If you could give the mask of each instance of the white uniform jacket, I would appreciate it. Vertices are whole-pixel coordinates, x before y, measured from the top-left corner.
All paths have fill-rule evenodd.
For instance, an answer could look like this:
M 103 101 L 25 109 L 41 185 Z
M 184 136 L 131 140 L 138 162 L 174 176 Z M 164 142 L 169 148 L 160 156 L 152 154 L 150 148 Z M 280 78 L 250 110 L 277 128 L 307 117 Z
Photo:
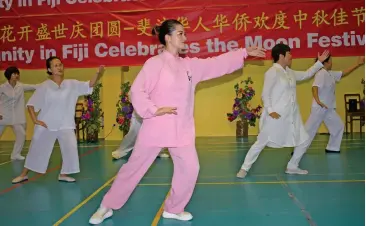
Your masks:
M 324 66 L 319 61 L 306 71 L 295 71 L 289 68 L 284 69 L 281 65 L 274 63 L 272 67 L 265 73 L 264 88 L 263 86 L 262 98 L 264 106 L 259 124 L 260 132 L 257 139 L 267 143 L 267 146 L 275 148 L 286 147 L 292 147 L 297 146 L 304 142 L 308 139 L 308 135 L 304 128 L 297 101 L 296 92 L 296 83 L 310 78 Z M 281 116 L 279 119 L 275 119 L 268 115 L 272 112 L 276 112 Z M 310 94 L 307 94 L 311 98 Z

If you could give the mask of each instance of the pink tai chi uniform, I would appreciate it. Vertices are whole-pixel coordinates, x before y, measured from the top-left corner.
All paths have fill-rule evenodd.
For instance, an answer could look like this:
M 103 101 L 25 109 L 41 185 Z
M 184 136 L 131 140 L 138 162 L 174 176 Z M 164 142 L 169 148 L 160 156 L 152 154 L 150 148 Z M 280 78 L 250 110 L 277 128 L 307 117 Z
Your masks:
M 137 138 L 135 148 L 128 162 L 122 166 L 112 186 L 102 201 L 102 206 L 111 209 L 119 209 L 124 205 L 135 188 L 155 159 L 162 148 L 167 147 L 171 155 L 174 165 L 174 172 L 170 194 L 165 203 L 165 211 L 174 214 L 183 212 L 193 193 L 200 167 L 195 145 L 194 98 L 196 85 L 200 82 L 231 73 L 243 67 L 244 60 L 248 55 L 246 49 L 242 48 L 235 51 L 228 52 L 212 58 L 202 59 L 177 57 L 166 51 L 147 60 L 134 82 L 131 88 L 132 93 L 131 98 L 134 108 L 143 119 L 143 123 Z M 160 116 L 154 116 L 160 107 L 177 107 L 176 114 L 167 114 Z

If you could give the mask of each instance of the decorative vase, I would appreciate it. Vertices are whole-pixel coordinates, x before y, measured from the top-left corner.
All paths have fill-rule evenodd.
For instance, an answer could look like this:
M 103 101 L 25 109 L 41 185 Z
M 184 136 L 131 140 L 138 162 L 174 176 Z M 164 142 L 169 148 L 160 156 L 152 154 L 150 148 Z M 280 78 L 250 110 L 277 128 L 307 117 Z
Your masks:
M 92 133 L 87 133 L 86 137 L 86 141 L 89 143 L 97 143 L 98 141 L 98 131 L 96 131 Z
M 247 121 L 243 120 L 239 120 L 238 122 L 237 120 L 236 127 L 236 137 L 240 137 L 240 138 L 244 137 L 248 137 L 248 125 Z

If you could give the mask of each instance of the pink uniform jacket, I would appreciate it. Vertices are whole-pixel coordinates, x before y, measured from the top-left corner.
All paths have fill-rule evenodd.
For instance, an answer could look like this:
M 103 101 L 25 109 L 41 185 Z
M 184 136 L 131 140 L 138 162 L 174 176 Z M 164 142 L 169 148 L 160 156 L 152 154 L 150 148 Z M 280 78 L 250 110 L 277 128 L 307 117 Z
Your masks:
M 138 136 L 142 143 L 150 147 L 180 147 L 195 144 L 194 99 L 196 85 L 200 82 L 219 77 L 226 74 L 229 74 L 243 67 L 244 63 L 244 59 L 248 56 L 246 49 L 242 48 L 235 51 L 228 52 L 215 57 L 205 59 L 193 58 L 183 58 L 173 55 L 166 50 L 162 53 L 147 60 L 132 85 L 131 90 L 131 98 L 134 108 L 143 119 L 143 123 Z M 155 112 L 161 107 L 177 107 L 177 115 L 172 114 L 168 114 L 161 116 L 154 116 Z

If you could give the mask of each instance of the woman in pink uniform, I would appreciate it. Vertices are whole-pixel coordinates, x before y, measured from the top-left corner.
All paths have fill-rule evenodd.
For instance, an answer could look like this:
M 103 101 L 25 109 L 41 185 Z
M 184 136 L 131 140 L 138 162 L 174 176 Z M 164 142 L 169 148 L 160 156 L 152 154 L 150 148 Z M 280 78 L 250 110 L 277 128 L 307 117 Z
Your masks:
M 199 82 L 219 77 L 242 68 L 244 60 L 248 56 L 265 57 L 264 50 L 257 47 L 241 48 L 237 50 L 222 54 L 216 57 L 205 59 L 179 57 L 179 52 L 185 48 L 186 36 L 182 24 L 176 20 L 167 20 L 154 30 L 152 34 L 157 34 L 160 42 L 165 46 L 165 50 L 160 54 L 147 60 L 131 87 L 131 100 L 136 111 L 143 119 L 143 123 L 136 141 L 135 148 L 128 162 L 122 166 L 112 186 L 102 201 L 101 205 L 89 220 L 90 224 L 99 224 L 105 219 L 113 215 L 113 210 L 120 209 L 127 201 L 133 191 L 159 153 L 161 148 L 168 147 L 174 164 L 174 172 L 170 194 L 165 203 L 163 217 L 185 221 L 192 219 L 192 215 L 184 210 L 193 193 L 199 170 L 199 163 L 195 146 L 194 99 L 195 87 Z

